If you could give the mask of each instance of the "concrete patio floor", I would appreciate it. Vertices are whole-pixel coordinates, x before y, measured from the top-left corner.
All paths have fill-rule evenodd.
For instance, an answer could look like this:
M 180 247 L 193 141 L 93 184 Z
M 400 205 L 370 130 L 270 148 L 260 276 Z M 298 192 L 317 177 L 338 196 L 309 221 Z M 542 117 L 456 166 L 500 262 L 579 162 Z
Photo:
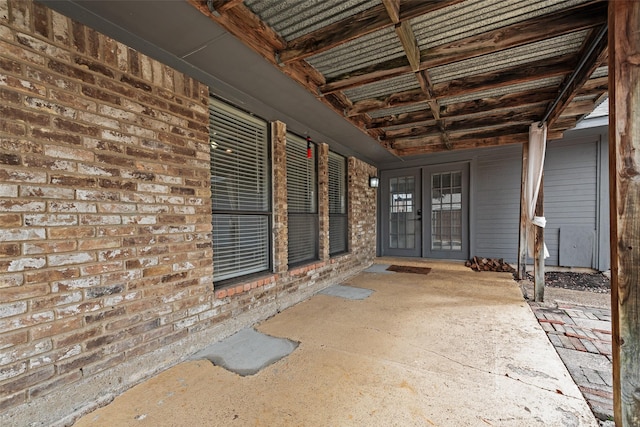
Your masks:
M 474 273 L 461 264 L 381 258 L 376 263 L 424 266 L 433 268 L 428 275 L 385 272 L 379 265 L 340 284 L 373 290 L 370 296 L 362 300 L 351 300 L 328 294 L 319 294 L 255 326 L 262 333 L 299 342 L 298 346 L 291 354 L 251 376 L 240 376 L 204 360 L 184 362 L 131 389 L 106 406 L 81 418 L 75 426 L 451 426 L 598 426 L 585 401 L 523 297 L 520 289 L 508 273 Z

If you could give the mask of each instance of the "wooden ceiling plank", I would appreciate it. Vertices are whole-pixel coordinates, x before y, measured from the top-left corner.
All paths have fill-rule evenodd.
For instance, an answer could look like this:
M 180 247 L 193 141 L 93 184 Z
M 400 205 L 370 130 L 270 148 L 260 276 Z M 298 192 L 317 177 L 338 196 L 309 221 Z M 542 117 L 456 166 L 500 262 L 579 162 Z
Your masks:
M 388 14 L 384 5 L 380 4 L 357 14 L 290 41 L 287 46 L 278 53 L 279 62 L 284 64 L 305 59 L 311 56 L 325 51 L 354 39 L 394 25 Z M 407 13 L 403 13 L 399 19 L 402 21 L 440 9 L 459 2 L 462 0 L 412 0 L 400 3 L 401 11 L 407 3 Z
M 603 7 L 599 3 L 583 5 L 570 10 L 557 12 L 507 26 L 478 35 L 469 37 L 422 52 L 420 68 L 425 69 L 444 64 L 459 61 L 525 44 L 540 41 L 551 37 L 594 27 L 606 22 L 606 3 Z M 345 90 L 383 79 L 391 78 L 404 74 L 402 61 L 396 58 L 391 60 L 340 75 L 327 80 L 327 84 L 319 88 L 322 93 L 328 93 L 340 90 Z M 601 8 L 603 13 L 597 13 Z

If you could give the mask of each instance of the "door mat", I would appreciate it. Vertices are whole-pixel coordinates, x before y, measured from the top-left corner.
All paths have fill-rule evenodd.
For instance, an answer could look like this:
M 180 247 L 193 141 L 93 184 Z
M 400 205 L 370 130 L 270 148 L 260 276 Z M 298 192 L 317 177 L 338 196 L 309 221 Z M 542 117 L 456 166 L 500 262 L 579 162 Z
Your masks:
M 215 365 L 220 366 L 241 376 L 253 375 L 265 367 L 270 365 L 290 354 L 300 343 L 286 339 L 272 337 L 261 333 L 252 328 L 248 328 L 240 331 L 224 340 L 213 344 L 192 356 L 191 360 L 207 359 Z
M 405 266 L 395 265 L 391 265 L 386 269 L 390 271 L 403 273 L 428 274 L 431 270 L 431 268 L 425 267 Z

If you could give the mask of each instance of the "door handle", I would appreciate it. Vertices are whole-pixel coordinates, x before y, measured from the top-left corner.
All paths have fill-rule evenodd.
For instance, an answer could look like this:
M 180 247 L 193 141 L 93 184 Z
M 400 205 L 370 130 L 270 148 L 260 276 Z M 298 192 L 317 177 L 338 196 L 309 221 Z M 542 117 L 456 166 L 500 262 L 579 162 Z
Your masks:
M 417 212 L 416 220 L 417 218 L 417 220 L 421 220 L 422 213 L 422 209 L 418 209 Z

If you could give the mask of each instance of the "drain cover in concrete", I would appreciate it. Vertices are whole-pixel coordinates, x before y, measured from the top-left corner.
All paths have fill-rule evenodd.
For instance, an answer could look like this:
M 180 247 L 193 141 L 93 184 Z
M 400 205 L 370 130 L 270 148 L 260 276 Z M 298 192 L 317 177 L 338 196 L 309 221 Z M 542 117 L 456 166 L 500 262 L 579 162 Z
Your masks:
M 391 272 L 386 269 L 391 266 L 387 264 L 374 264 L 364 270 L 364 272 L 373 273 L 378 273 L 391 274 Z
M 347 299 L 356 300 L 363 300 L 369 297 L 373 292 L 372 290 L 361 288 L 349 286 L 341 285 L 336 285 L 326 288 L 319 293 Z
M 258 332 L 252 328 L 242 330 L 222 341 L 213 344 L 191 357 L 191 359 L 208 359 L 215 365 L 223 367 L 242 376 L 253 375 L 265 367 L 276 362 L 289 354 L 297 347 L 299 343 L 286 339 L 272 337 Z

